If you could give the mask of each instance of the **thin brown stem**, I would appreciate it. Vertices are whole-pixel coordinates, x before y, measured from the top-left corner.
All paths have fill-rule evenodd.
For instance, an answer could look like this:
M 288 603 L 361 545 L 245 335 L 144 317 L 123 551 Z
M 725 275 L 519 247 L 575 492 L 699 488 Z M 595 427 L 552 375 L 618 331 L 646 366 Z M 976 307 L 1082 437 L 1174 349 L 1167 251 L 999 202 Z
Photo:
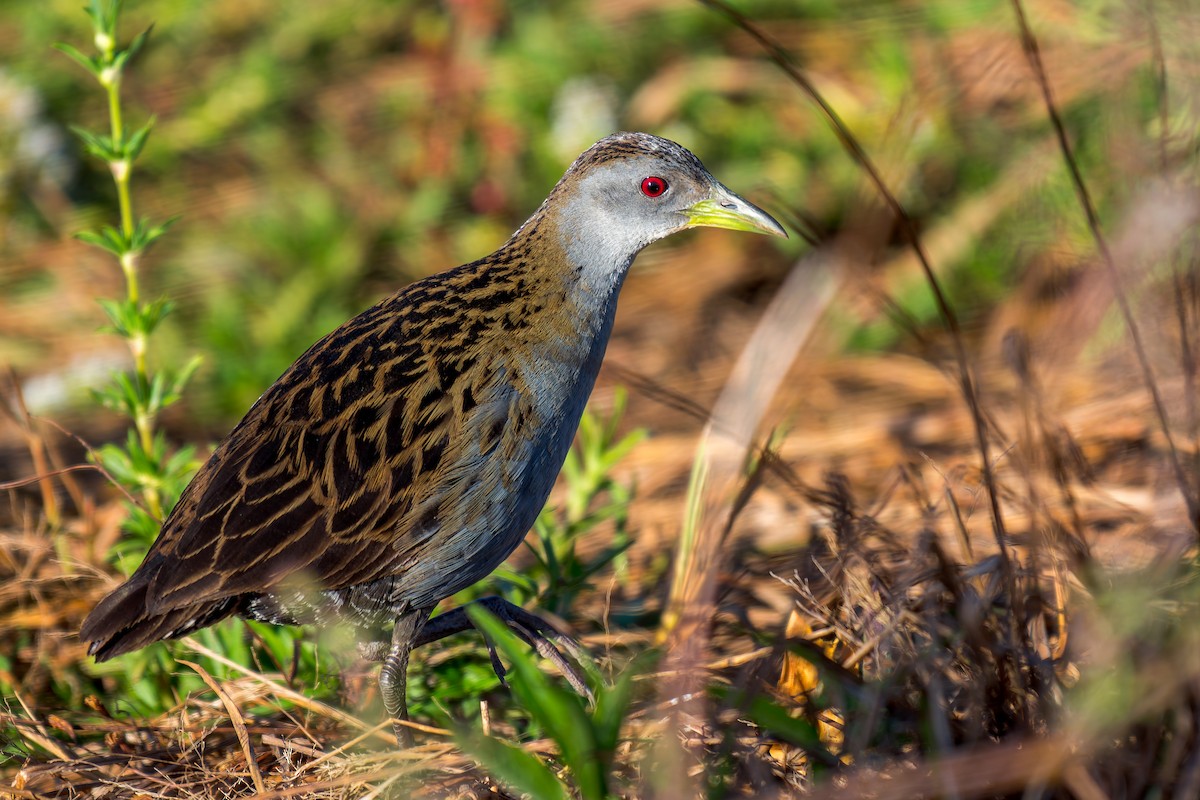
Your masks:
M 985 419 L 980 405 L 976 383 L 970 366 L 960 325 L 936 276 L 921 240 L 915 222 L 887 185 L 878 168 L 836 112 L 795 64 L 785 50 L 746 17 L 721 0 L 698 0 L 703 4 L 721 12 L 755 40 L 768 55 L 817 106 L 848 153 L 864 171 L 898 222 L 901 230 L 919 262 L 932 293 L 940 316 L 952 340 L 959 374 L 960 387 L 972 416 L 977 446 L 980 452 L 982 476 L 989 502 L 992 524 L 1007 590 L 1015 591 L 1015 577 L 1006 542 L 1005 526 L 1000 508 Z
M 1177 484 L 1186 504 L 1193 529 L 1200 537 L 1200 510 L 1170 428 L 1168 415 L 1128 298 L 1123 286 L 1122 278 L 1101 227 L 1097 212 L 1080 170 L 1051 90 L 1037 41 L 1029 25 L 1021 0 L 1011 0 L 1018 24 L 1023 48 L 1035 77 L 1040 87 L 1047 111 L 1089 228 L 1113 286 L 1115 299 L 1129 335 L 1146 386 L 1150 394 L 1157 417 L 1168 447 L 1171 464 Z

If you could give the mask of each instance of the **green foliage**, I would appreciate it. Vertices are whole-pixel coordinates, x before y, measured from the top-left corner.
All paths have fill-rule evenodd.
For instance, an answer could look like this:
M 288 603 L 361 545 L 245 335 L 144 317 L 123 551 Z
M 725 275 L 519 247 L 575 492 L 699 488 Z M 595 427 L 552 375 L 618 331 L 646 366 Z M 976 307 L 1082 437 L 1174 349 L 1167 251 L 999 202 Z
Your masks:
M 129 430 L 124 447 L 110 443 L 101 446 L 96 452 L 96 457 L 113 480 L 143 496 L 153 493 L 160 497 L 177 498 L 198 466 L 194 447 L 189 445 L 169 453 L 165 437 L 161 432 L 156 434 L 149 452 L 145 450 L 135 430 Z M 140 505 L 129 503 L 127 509 L 129 515 L 122 526 L 131 535 L 116 544 L 109 556 L 124 574 L 129 575 L 141 561 L 148 547 L 159 532 L 161 522 Z
M 412 655 L 414 667 L 409 669 L 407 698 L 410 712 L 415 718 L 434 719 L 447 713 L 459 718 L 478 716 L 480 699 L 489 697 L 502 687 L 499 679 L 495 674 L 488 656 L 477 633 L 468 631 L 462 638 L 465 643 L 461 649 L 444 649 L 435 664 L 429 662 L 434 653 L 430 650 L 418 650 Z M 499 714 L 507 718 L 516 713 L 507 704 L 500 707 Z
M 521 707 L 558 746 L 560 757 L 570 776 L 569 784 L 545 763 L 517 748 L 475 732 L 460 728 L 455 735 L 463 749 L 470 753 L 499 780 L 514 790 L 540 798 L 575 796 L 569 786 L 584 800 L 604 800 L 613 796 L 613 759 L 619 739 L 620 730 L 633 695 L 633 679 L 643 665 L 627 668 L 613 686 L 594 685 L 597 698 L 594 710 L 589 715 L 581 698 L 547 678 L 538 667 L 536 655 L 499 620 L 482 608 L 472 607 L 469 612 L 473 621 L 511 665 L 508 681 Z
M 365 269 L 369 232 L 357 232 L 354 219 L 329 196 L 306 185 L 280 191 L 266 207 L 252 211 L 230 235 L 230 242 L 214 244 L 196 264 L 213 287 L 186 316 L 186 330 L 195 329 L 205 345 L 209 367 L 196 404 L 224 419 L 238 419 L 269 385 L 319 337 L 355 314 L 366 304 L 352 288 Z
M 302 629 L 284 626 L 276 626 L 231 619 L 196 632 L 193 637 L 202 645 L 247 668 L 284 675 L 298 688 L 314 698 L 335 694 L 339 686 L 339 669 L 346 665 L 329 654 L 337 650 L 310 636 Z M 137 718 L 154 718 L 175 707 L 190 694 L 208 691 L 207 686 L 193 671 L 179 665 L 175 656 L 198 662 L 218 681 L 242 677 L 240 673 L 213 659 L 196 654 L 177 642 L 160 642 L 103 663 L 89 665 L 88 674 L 104 681 L 112 689 L 102 694 L 112 702 L 109 711 L 125 713 Z
M 93 22 L 97 56 L 87 56 L 68 44 L 57 47 L 95 77 L 107 94 L 111 132 L 105 134 L 74 128 L 87 151 L 106 163 L 117 187 L 120 223 L 77 234 L 80 240 L 116 257 L 126 280 L 126 297 L 98 300 L 109 320 L 108 331 L 126 341 L 134 363 L 131 371 L 113 374 L 110 384 L 92 391 L 94 402 L 129 419 L 132 425 L 123 444 L 104 444 L 91 456 L 129 495 L 126 536 L 108 555 L 126 575 L 140 563 L 162 523 L 197 468 L 196 449 L 190 445 L 173 450 L 156 424 L 161 412 L 178 401 L 202 361 L 197 355 L 183 360 L 179 369 L 151 368 L 148 357 L 151 340 L 175 307 L 168 298 L 143 301 L 139 288 L 139 262 L 146 250 L 166 233 L 176 219 L 153 223 L 145 219 L 134 221 L 130 191 L 132 166 L 146 145 L 153 119 L 131 133 L 124 132 L 119 90 L 125 68 L 144 45 L 149 31 L 142 33 L 124 48 L 118 46 L 118 25 L 122 3 L 93 0 L 85 10 Z M 336 679 L 326 673 L 338 664 L 322 652 L 321 644 L 300 639 L 295 629 L 266 626 L 254 627 L 232 620 L 194 634 L 201 643 L 245 667 L 272 666 L 285 673 L 284 665 L 293 665 L 299 680 L 315 695 L 336 689 Z M 102 664 L 85 664 L 86 673 L 110 686 L 118 707 L 141 716 L 155 716 L 175 706 L 189 693 L 205 689 L 203 682 L 190 670 L 178 668 L 172 654 L 180 645 L 162 642 Z M 60 682 L 60 692 L 78 704 L 80 692 L 90 689 L 71 676 Z M 210 659 L 201 659 L 202 666 L 218 679 L 235 675 L 229 668 Z
M 156 225 L 152 225 L 145 219 L 139 220 L 129 234 L 110 226 L 102 226 L 96 231 L 85 231 L 76 235 L 78 239 L 110 253 L 120 259 L 132 254 L 143 252 L 167 231 L 178 218 L 172 218 Z M 150 307 L 159 306 L 159 315 L 153 319 L 156 325 L 171 309 L 170 303 L 164 299 L 151 302 L 142 312 L 147 314 Z

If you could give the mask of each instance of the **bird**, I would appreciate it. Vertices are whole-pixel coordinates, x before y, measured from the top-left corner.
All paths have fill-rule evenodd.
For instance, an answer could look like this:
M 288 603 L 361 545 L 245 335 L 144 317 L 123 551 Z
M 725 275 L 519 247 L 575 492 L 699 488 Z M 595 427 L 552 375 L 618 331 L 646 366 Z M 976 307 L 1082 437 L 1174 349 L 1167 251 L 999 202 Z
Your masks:
M 545 504 L 574 437 L 612 332 L 619 292 L 637 253 L 651 243 L 689 228 L 704 226 L 788 236 L 774 217 L 725 187 L 684 146 L 649 133 L 623 132 L 603 138 L 580 155 L 529 219 L 491 255 L 411 283 L 319 339 L 267 389 L 194 475 L 135 573 L 98 603 L 79 629 L 89 654 L 101 662 L 161 640 L 183 636 L 233 615 L 274 624 L 350 625 L 365 656 L 380 662 L 379 690 L 401 746 L 411 743 L 405 688 L 410 650 L 473 626 L 464 606 L 430 617 L 440 601 L 484 578 L 518 547 Z M 577 691 L 588 694 L 586 683 L 554 646 L 582 656 L 580 646 L 532 613 L 495 597 L 478 601 L 555 664 Z

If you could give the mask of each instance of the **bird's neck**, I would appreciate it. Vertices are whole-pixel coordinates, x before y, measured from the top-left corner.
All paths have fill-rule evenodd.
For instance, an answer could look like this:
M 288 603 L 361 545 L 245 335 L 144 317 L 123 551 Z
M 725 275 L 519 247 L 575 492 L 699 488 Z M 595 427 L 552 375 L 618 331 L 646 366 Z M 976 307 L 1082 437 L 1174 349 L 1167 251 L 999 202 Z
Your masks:
M 604 326 L 606 320 L 610 324 L 620 289 L 638 250 L 594 230 L 581 230 L 562 215 L 551 212 L 548 200 L 497 252 L 497 260 L 525 273 L 523 277 L 532 297 L 540 296 L 545 302 L 559 305 L 562 311 L 584 327 Z
M 613 326 L 618 293 L 633 257 L 602 271 L 573 261 L 555 220 L 539 211 L 498 250 L 466 271 L 461 278 L 467 286 L 479 284 L 482 301 L 474 304 L 493 320 L 489 327 L 498 335 L 495 346 L 511 355 L 529 374 L 547 382 L 545 396 L 557 404 L 561 394 L 580 394 L 585 399 L 596 376 Z

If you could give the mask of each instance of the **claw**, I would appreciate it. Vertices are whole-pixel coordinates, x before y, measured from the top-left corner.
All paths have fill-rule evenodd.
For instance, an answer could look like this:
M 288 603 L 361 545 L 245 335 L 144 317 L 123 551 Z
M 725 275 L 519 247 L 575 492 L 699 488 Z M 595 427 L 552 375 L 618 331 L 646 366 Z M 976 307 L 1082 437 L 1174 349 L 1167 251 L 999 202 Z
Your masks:
M 590 656 L 574 639 L 560 632 L 534 614 L 498 597 L 490 597 L 475 601 L 505 623 L 515 634 L 556 667 L 576 692 L 594 704 L 594 696 L 581 672 L 563 654 L 560 648 L 570 654 L 581 666 L 590 663 Z M 413 648 L 434 642 L 474 627 L 463 606 L 429 620 L 413 644 Z M 491 641 L 486 643 L 493 668 L 503 685 L 507 686 L 505 679 L 506 672 Z

